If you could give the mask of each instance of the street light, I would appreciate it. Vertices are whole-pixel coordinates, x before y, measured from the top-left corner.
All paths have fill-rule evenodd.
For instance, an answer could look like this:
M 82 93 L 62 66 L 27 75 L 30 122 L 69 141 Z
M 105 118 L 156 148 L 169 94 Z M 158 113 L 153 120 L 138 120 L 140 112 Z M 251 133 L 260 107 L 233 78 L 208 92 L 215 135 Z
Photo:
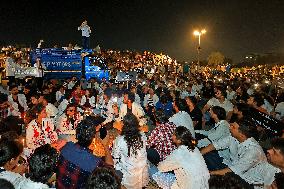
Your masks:
M 200 58 L 200 54 L 201 46 L 200 48 L 201 40 L 201 35 L 203 35 L 207 32 L 206 31 L 205 29 L 200 30 L 202 31 L 196 30 L 192 33 L 196 36 L 198 36 L 198 43 L 199 41 L 197 50 L 198 54 L 198 64 L 199 66 Z

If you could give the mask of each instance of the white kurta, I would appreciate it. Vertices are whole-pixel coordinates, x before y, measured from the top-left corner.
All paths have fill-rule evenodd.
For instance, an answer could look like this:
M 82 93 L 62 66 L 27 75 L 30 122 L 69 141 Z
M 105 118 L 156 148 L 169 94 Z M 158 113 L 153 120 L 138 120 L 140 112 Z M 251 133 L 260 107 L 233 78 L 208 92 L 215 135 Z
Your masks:
M 147 124 L 147 120 L 146 120 L 144 111 L 142 107 L 138 104 L 134 102 L 132 104 L 132 112 L 138 119 L 140 127 L 141 126 L 143 126 Z M 118 121 L 122 121 L 124 116 L 127 114 L 127 106 L 126 104 L 122 104 L 120 108 Z
M 34 182 L 29 179 L 25 177 L 20 175 L 20 174 L 9 171 L 4 171 L 0 173 L 0 178 L 8 181 L 13 185 L 15 189 L 49 189 L 48 185 L 36 182 Z M 3 169 L 2 167 L 1 169 Z
M 187 146 L 181 145 L 175 150 L 163 161 L 159 163 L 158 167 L 159 171 L 163 172 L 174 171 L 176 179 L 170 189 L 209 189 L 208 181 L 210 177 L 205 161 L 197 147 L 192 151 L 188 150 Z
M 215 126 L 211 129 L 209 131 L 203 130 L 197 130 L 194 132 L 202 134 L 206 136 L 207 136 L 207 138 L 199 140 L 198 143 L 198 148 L 208 146 L 211 142 L 216 141 L 225 137 L 230 136 L 229 124 L 226 120 L 222 120 L 217 123 L 215 123 Z
M 97 107 L 96 106 L 96 98 L 93 96 L 92 95 L 89 99 L 90 106 L 93 108 Z M 83 95 L 81 99 L 80 105 L 83 106 L 84 106 L 87 101 L 87 99 L 85 95 Z
M 274 167 L 269 165 L 267 161 L 266 157 L 262 149 L 262 148 L 254 138 L 249 138 L 241 143 L 236 143 L 233 137 L 230 136 L 213 143 L 214 146 L 218 151 L 229 148 L 226 158 L 223 153 L 224 160 L 223 163 L 225 163 L 233 172 L 241 177 L 250 184 L 263 184 L 268 185 L 272 183 L 274 175 L 279 170 Z
M 187 128 L 191 133 L 193 138 L 194 137 L 195 139 L 195 133 L 193 124 L 192 120 L 190 116 L 187 112 L 183 111 L 179 111 L 179 112 L 175 114 L 171 117 L 169 118 L 169 122 L 170 122 L 174 123 L 177 127 L 179 126 L 183 126 Z
M 128 153 L 128 147 L 126 141 L 123 136 L 119 136 L 115 139 L 113 148 L 112 153 L 112 155 L 114 159 L 114 166 L 116 170 L 120 170 L 123 174 L 122 183 L 127 189 L 140 189 L 145 186 L 147 185 L 149 177 L 148 174 L 147 156 L 146 149 L 146 141 L 147 139 L 144 133 L 141 132 L 143 144 L 143 146 L 141 149 L 137 150 L 137 155 L 131 154 L 129 158 Z
M 284 115 L 284 102 L 279 102 L 281 103 L 278 103 L 275 109 L 276 114 L 276 118 L 280 120 L 283 119 Z
M 231 112 L 229 111 L 233 111 L 233 105 L 229 100 L 225 99 L 225 100 L 222 104 L 218 99 L 214 97 L 210 99 L 207 103 L 207 105 L 208 105 L 210 106 L 208 107 L 219 106 L 225 109 L 226 113 Z
M 56 141 L 57 141 L 58 137 L 55 131 L 54 130 L 54 126 L 52 122 L 49 122 L 49 125 L 46 125 L 41 127 L 37 124 L 36 120 L 32 120 L 28 125 L 26 131 L 26 143 L 28 148 L 32 150 L 34 150 L 39 147 L 46 144 L 50 144 Z
M 24 111 L 27 111 L 28 108 L 27 103 L 26 96 L 23 94 L 18 94 L 18 101 L 20 105 L 24 108 Z M 12 104 L 15 103 L 12 96 L 13 95 L 9 95 L 8 97 L 8 101 Z

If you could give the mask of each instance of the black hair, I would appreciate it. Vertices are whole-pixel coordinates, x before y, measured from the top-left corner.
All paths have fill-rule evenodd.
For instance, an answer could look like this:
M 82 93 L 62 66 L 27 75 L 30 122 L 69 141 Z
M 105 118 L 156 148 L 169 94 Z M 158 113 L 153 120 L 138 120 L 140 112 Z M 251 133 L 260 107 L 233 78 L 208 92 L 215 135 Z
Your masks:
M 1 189 L 15 189 L 12 183 L 5 179 L 1 178 L 0 179 L 0 183 Z
M 253 189 L 254 187 L 248 183 L 239 176 L 234 173 L 228 173 L 224 175 L 212 175 L 209 180 L 209 188 L 212 189 Z
M 48 86 L 44 86 L 43 88 L 42 86 L 42 91 L 47 90 L 49 91 L 50 90 Z
M 135 100 L 135 94 L 131 92 L 126 93 L 128 94 L 128 100 L 129 100 L 133 103 Z
M 194 150 L 197 144 L 197 140 L 195 140 L 192 136 L 192 135 L 189 130 L 185 127 L 184 126 L 180 126 L 176 128 L 175 133 L 176 138 L 181 141 L 181 145 L 183 145 L 187 146 L 189 150 Z
M 77 105 L 74 103 L 69 103 L 66 108 L 64 112 L 66 113 L 69 108 L 71 107 L 75 107 L 75 112 L 77 109 Z
M 80 82 L 76 81 L 75 85 L 73 86 L 72 91 L 74 91 L 77 87 L 81 85 Z
M 65 89 L 65 93 L 64 96 L 66 100 L 68 100 L 72 98 L 72 90 L 67 89 L 66 91 Z
M 80 146 L 88 148 L 92 142 L 94 137 L 95 137 L 96 129 L 94 123 L 91 119 L 87 118 L 83 120 L 78 124 L 78 125 L 76 129 L 76 139 L 79 141 L 77 142 Z
M 198 102 L 197 98 L 193 96 L 188 96 L 187 98 L 189 99 L 194 106 L 196 106 Z
M 38 147 L 31 156 L 28 160 L 29 164 L 29 172 L 28 176 L 32 181 L 37 182 L 45 183 L 45 185 L 54 173 L 56 168 L 58 158 L 58 154 L 56 150 L 49 145 L 51 144 L 45 144 L 45 145 Z
M 16 158 L 21 154 L 23 149 L 20 143 L 17 142 L 13 140 L 1 140 L 0 143 L 0 166 L 3 167 L 6 163 L 10 161 L 11 159 Z
M 35 106 L 34 112 L 35 111 L 34 113 L 37 114 L 41 113 L 44 109 L 46 107 L 41 103 L 40 103 L 36 105 Z
M 100 168 L 96 168 L 94 172 L 91 175 L 88 180 L 87 189 L 120 189 L 121 187 L 121 182 L 118 176 L 116 175 L 114 170 L 110 168 L 104 167 L 98 167 Z
M 9 86 L 9 89 L 10 91 L 15 88 L 18 88 L 18 86 L 14 84 L 13 84 Z
M 167 117 L 163 109 L 159 109 L 155 111 L 155 118 L 156 122 L 161 123 L 166 123 L 168 121 L 169 117 Z
M 220 86 L 216 86 L 216 89 L 220 91 L 222 96 L 224 96 L 226 99 L 227 95 L 226 90 L 225 91 L 224 87 Z
M 95 89 L 89 88 L 87 89 L 85 89 L 89 91 L 90 95 L 89 94 L 90 97 L 95 96 L 93 97 L 97 98 L 97 91 Z
M 27 85 L 24 86 L 25 89 L 27 89 L 31 90 L 33 88 L 31 86 L 27 84 Z
M 255 95 L 250 96 L 254 98 L 254 102 L 256 102 L 256 105 L 259 107 L 263 105 L 264 104 L 264 100 L 262 96 L 263 95 L 257 94 L 253 94 Z
M 236 103 L 235 106 L 238 110 L 238 111 L 242 112 L 244 116 L 249 114 L 250 110 L 250 106 L 249 108 L 248 104 L 244 103 Z
M 186 102 L 186 100 L 184 99 L 176 98 L 175 100 L 175 104 L 177 107 L 179 111 L 187 111 L 188 110 L 187 107 L 188 109 Z
M 1 133 L 1 139 L 0 140 L 2 141 L 7 140 L 14 141 L 19 140 L 19 135 L 14 131 L 6 131 L 8 132 Z
M 210 110 L 212 110 L 214 114 L 216 114 L 219 120 L 226 120 L 226 113 L 225 109 L 219 106 L 214 106 L 210 108 L 212 109 Z
M 284 188 L 284 184 L 283 179 L 284 181 L 284 173 L 282 172 L 278 173 L 276 173 L 275 176 L 275 180 L 274 181 L 278 189 L 283 189 Z
M 17 135 L 21 135 L 22 133 L 22 125 L 24 124 L 23 120 L 18 117 L 19 116 L 9 116 L 7 117 L 0 122 L 0 133 L 3 133 L 9 131 L 13 131 L 17 133 Z
M 162 104 L 166 104 L 169 100 L 168 96 L 165 94 L 161 96 L 160 99 L 159 99 Z
M 6 94 L 0 93 L 0 104 L 4 103 L 8 101 L 8 96 Z
M 275 149 L 279 149 L 282 155 L 284 156 L 284 138 L 276 138 L 271 141 L 271 146 L 275 148 Z
M 33 98 L 39 99 L 41 95 L 42 94 L 36 93 L 38 92 L 35 92 L 31 93 L 30 97 L 35 97 Z
M 41 94 L 41 95 L 48 103 L 52 101 L 52 96 L 51 95 L 53 94 Z
M 131 154 L 131 152 L 136 155 L 138 149 L 142 148 L 143 144 L 143 143 L 139 129 L 139 124 L 138 120 L 134 114 L 132 113 L 128 113 L 124 116 L 123 121 L 123 126 L 121 135 L 123 135 L 128 147 L 128 156 L 132 155 Z
M 112 95 L 112 89 L 110 88 L 106 88 L 104 92 L 105 95 L 110 99 Z
M 247 118 L 245 119 L 241 119 L 238 123 L 239 127 L 238 130 L 248 138 L 252 137 L 257 140 L 258 140 L 258 133 L 256 125 L 255 125 L 251 119 Z

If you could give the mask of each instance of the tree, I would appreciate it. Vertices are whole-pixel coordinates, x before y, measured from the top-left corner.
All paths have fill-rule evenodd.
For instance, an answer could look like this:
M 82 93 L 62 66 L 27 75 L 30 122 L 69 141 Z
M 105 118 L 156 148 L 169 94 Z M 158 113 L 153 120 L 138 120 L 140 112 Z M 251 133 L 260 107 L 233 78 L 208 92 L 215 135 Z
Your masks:
M 208 60 L 208 65 L 213 67 L 217 67 L 218 65 L 222 65 L 224 62 L 225 58 L 223 54 L 219 52 L 213 52 L 209 55 Z

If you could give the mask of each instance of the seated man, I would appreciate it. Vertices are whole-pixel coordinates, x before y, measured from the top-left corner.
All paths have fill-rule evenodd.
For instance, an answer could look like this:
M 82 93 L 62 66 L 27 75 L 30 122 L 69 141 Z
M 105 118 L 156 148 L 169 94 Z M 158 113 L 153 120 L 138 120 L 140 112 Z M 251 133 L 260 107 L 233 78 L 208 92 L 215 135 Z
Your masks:
M 145 114 L 143 110 L 143 109 L 140 104 L 135 103 L 135 94 L 131 92 L 129 92 L 124 94 L 123 103 L 120 107 L 119 113 L 119 117 L 115 120 L 120 121 L 122 121 L 124 116 L 129 112 L 131 112 L 137 117 L 140 126 L 145 126 L 147 122 L 147 119 L 145 118 Z
M 169 122 L 168 123 L 168 118 L 165 114 L 163 110 L 159 109 L 161 110 L 156 111 L 155 115 L 156 121 L 156 126 L 154 130 L 153 130 L 148 138 L 147 143 L 147 148 L 148 146 L 147 153 L 147 157 L 150 162 L 157 166 L 159 162 L 164 160 L 167 156 L 171 154 L 172 151 L 176 149 L 176 147 L 172 140 L 172 136 L 176 128 L 176 127 L 173 123 Z
M 268 164 L 266 157 L 261 147 L 255 139 L 256 128 L 251 121 L 247 120 L 242 120 L 237 123 L 231 123 L 230 128 L 231 135 L 232 135 L 214 142 L 205 148 L 201 149 L 201 153 L 203 154 L 209 170 L 211 169 L 210 175 L 225 175 L 226 173 L 233 172 L 238 175 L 247 182 L 256 186 L 262 186 L 271 184 L 268 177 L 274 177 L 274 175 L 278 170 Z M 226 150 L 218 155 L 211 156 L 209 152 L 216 150 Z
M 100 117 L 89 117 L 80 122 L 80 123 L 76 129 L 76 137 L 78 141 L 77 143 L 69 142 L 62 148 L 60 157 L 59 158 L 57 173 L 57 179 L 56 188 L 62 189 L 66 188 L 67 189 L 85 188 L 89 176 L 97 167 L 105 165 L 102 158 L 95 156 L 88 148 L 91 144 L 95 136 L 96 130 L 96 126 L 100 125 L 104 120 Z M 105 146 L 105 163 L 109 165 L 113 165 L 113 161 L 109 151 L 108 146 Z
M 171 122 L 177 126 L 177 127 L 182 126 L 186 127 L 190 131 L 193 138 L 195 138 L 195 133 L 194 129 L 193 122 L 190 116 L 186 111 L 187 109 L 186 104 L 186 100 L 184 99 L 175 99 L 174 103 L 173 104 L 173 108 L 176 113 L 171 117 L 169 118 L 169 122 Z
M 284 174 L 284 139 L 282 138 L 276 138 L 278 139 L 274 139 L 271 143 L 272 148 L 269 150 L 268 151 L 268 161 L 274 166 L 280 169 L 281 171 L 276 177 L 275 175 L 275 180 L 272 185 L 272 188 L 283 188 L 284 184 L 283 182 Z
M 87 189 L 110 189 L 108 188 L 115 189 L 121 189 L 121 183 L 120 179 L 116 174 L 114 170 L 110 168 L 97 168 L 92 174 L 89 179 L 88 181 L 88 185 Z

